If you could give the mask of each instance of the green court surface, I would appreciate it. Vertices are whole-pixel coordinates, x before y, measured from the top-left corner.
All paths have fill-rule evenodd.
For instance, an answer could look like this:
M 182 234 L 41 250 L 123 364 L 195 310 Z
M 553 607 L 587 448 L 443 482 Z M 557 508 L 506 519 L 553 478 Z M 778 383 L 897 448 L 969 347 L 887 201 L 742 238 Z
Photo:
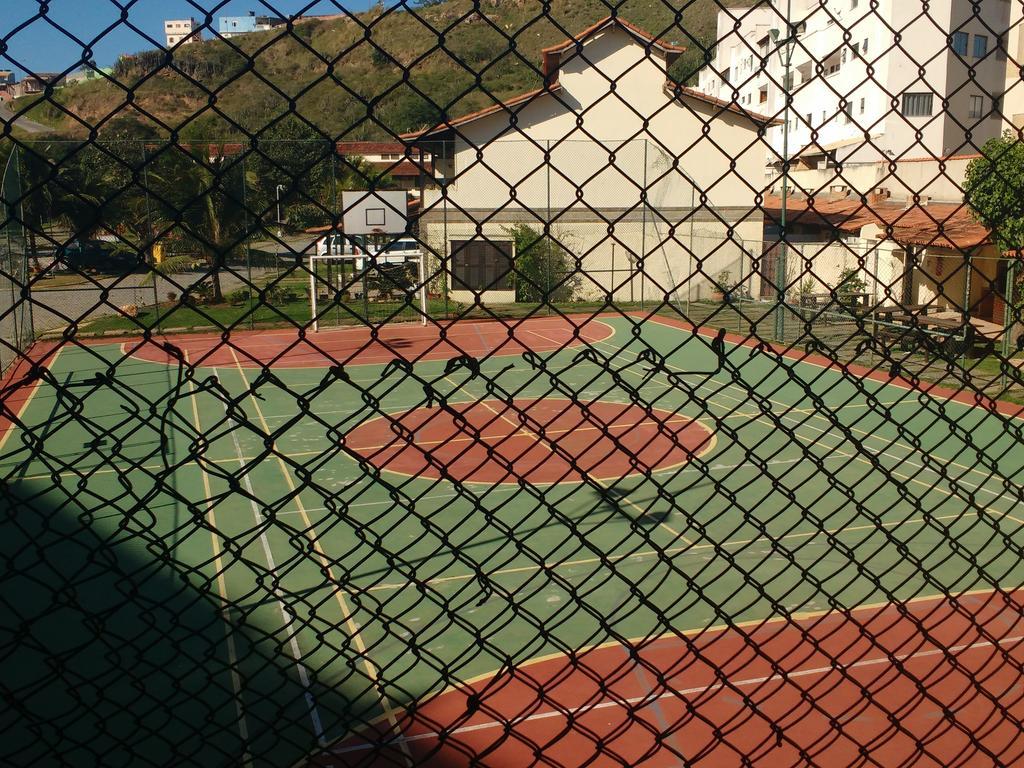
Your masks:
M 239 362 L 188 370 L 126 356 L 118 344 L 63 349 L 0 450 L 7 484 L 26 504 L 10 514 L 21 535 L 3 546 L 13 575 L 7 611 L 19 618 L 26 656 L 12 687 L 32 687 L 54 726 L 49 733 L 12 736 L 64 744 L 63 755 L 97 753 L 116 765 L 125 737 L 158 701 L 172 704 L 161 738 L 140 729 L 135 750 L 219 751 L 255 765 L 284 765 L 443 689 L 549 654 L 678 631 L 1024 584 L 1019 488 L 1024 472 L 1020 423 L 968 404 L 731 344 L 721 368 L 707 338 L 658 322 L 616 317 L 611 337 L 565 350 L 487 358 L 478 377 L 441 359 L 415 363 L 410 372 L 382 363 L 345 366 L 348 379 L 327 376 L 326 368 L 275 367 L 271 376 Z M 514 420 L 521 402 L 642 403 L 713 436 L 683 461 L 609 474 L 580 470 L 564 482 L 534 481 L 536 467 L 513 464 L 502 483 L 493 474 L 393 471 L 352 435 L 376 418 L 417 410 L 425 404 L 424 380 L 454 409 L 483 400 Z M 533 443 L 581 458 L 598 447 L 522 422 L 500 436 L 521 453 Z M 83 682 L 74 694 L 56 695 L 76 674 Z M 58 674 L 43 657 L 66 658 L 69 666 Z M 61 607 L 42 618 L 36 606 L 54 602 Z M 449 443 L 450 433 L 437 426 L 435 445 Z M 651 349 L 669 364 L 651 370 Z

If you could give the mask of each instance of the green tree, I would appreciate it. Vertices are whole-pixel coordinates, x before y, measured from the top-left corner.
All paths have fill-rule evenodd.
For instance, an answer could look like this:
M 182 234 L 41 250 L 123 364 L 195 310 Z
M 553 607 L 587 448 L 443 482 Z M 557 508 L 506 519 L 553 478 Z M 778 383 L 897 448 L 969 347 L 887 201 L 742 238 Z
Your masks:
M 504 229 L 514 242 L 515 248 L 514 282 L 517 302 L 544 303 L 570 301 L 582 280 L 574 259 L 554 238 L 544 236 L 526 224 L 517 224 Z
M 994 240 L 1002 252 L 1013 251 L 1024 248 L 1024 144 L 1012 132 L 1006 132 L 1000 137 L 989 140 L 982 148 L 980 157 L 970 162 L 966 171 L 964 187 L 965 199 L 977 221 L 992 231 Z
M 224 302 L 220 274 L 229 256 L 239 247 L 246 236 L 247 222 L 251 220 L 251 215 L 243 204 L 244 181 L 239 160 L 216 146 L 196 143 L 187 150 L 177 146 L 164 152 L 148 171 L 149 184 L 160 204 L 153 214 L 159 222 L 158 227 L 181 237 L 192 249 L 193 253 L 167 258 L 159 266 L 165 275 L 183 271 L 199 260 L 207 265 L 212 291 L 212 302 Z

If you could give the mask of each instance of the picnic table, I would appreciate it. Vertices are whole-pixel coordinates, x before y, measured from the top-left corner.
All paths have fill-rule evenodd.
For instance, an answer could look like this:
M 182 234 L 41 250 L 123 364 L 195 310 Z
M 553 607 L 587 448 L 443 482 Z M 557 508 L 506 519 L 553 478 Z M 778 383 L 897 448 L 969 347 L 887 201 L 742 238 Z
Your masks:
M 864 292 L 845 293 L 837 296 L 831 292 L 809 293 L 800 295 L 800 304 L 801 308 L 816 310 L 824 310 L 834 305 L 844 308 L 857 308 L 867 306 L 871 294 Z
M 929 316 L 923 313 L 894 313 L 890 317 L 891 325 L 876 332 L 877 338 L 898 343 L 903 350 L 912 347 L 921 348 L 930 357 L 956 357 L 979 351 L 984 354 L 991 350 L 993 342 L 963 318 Z M 902 326 L 898 330 L 895 326 Z
M 911 314 L 916 315 L 926 315 L 931 306 L 922 304 L 909 304 L 905 305 L 889 305 L 877 307 L 872 310 L 877 320 L 885 322 L 893 322 L 894 316 Z

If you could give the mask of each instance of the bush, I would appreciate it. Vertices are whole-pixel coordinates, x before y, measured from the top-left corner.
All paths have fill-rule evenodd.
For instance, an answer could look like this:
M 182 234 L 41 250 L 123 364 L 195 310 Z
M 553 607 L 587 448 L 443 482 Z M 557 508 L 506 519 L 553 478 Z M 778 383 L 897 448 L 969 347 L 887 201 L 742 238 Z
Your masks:
M 226 298 L 230 304 L 243 304 L 250 300 L 250 291 L 246 288 L 239 288 L 228 293 Z
M 544 303 L 571 301 L 581 281 L 575 260 L 560 244 L 550 237 L 544 237 L 526 224 L 517 224 L 504 230 L 513 240 L 516 251 L 513 278 L 517 302 Z
M 860 275 L 860 270 L 857 266 L 856 267 L 844 268 L 840 273 L 835 291 L 838 297 L 842 300 L 848 300 L 853 294 L 865 292 L 866 282 Z

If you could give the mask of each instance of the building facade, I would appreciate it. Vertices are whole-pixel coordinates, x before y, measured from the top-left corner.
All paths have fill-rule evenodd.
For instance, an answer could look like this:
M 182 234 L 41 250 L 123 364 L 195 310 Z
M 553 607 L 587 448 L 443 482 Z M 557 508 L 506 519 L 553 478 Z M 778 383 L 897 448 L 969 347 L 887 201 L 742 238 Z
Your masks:
M 769 164 L 779 164 L 783 153 L 812 167 L 838 163 L 874 163 L 922 157 L 939 158 L 973 153 L 1002 129 L 1002 103 L 1007 71 L 1007 53 L 1000 32 L 1009 29 L 1010 1 L 1000 0 L 974 4 L 951 0 L 935 0 L 926 7 L 903 0 L 841 0 L 825 3 L 820 0 L 776 0 L 753 9 L 726 9 L 719 12 L 715 60 L 698 74 L 701 92 L 774 116 L 783 116 L 787 91 L 793 97 L 787 127 L 779 126 L 769 132 Z
M 668 82 L 667 70 L 683 49 L 665 43 L 620 19 L 607 19 L 543 53 L 545 87 L 404 138 L 433 154 L 434 187 L 425 191 L 419 225 L 422 240 L 451 287 L 450 296 L 463 303 L 515 301 L 515 290 L 507 264 L 510 232 L 525 225 L 538 234 L 547 233 L 572 266 L 573 298 L 609 298 L 619 301 L 698 299 L 712 294 L 718 277 L 756 292 L 758 280 L 749 256 L 760 251 L 763 223 L 757 201 L 764 167 L 763 134 L 772 120 Z M 491 244 L 491 259 L 507 266 L 469 262 L 488 257 L 480 242 Z
M 184 19 L 164 20 L 165 43 L 167 48 L 182 44 L 189 44 L 202 41 L 203 36 L 200 22 L 193 18 Z
M 286 23 L 282 18 L 263 15 L 257 15 L 252 10 L 246 16 L 225 16 L 219 18 L 218 33 L 220 37 L 229 38 L 254 32 L 268 31 Z

